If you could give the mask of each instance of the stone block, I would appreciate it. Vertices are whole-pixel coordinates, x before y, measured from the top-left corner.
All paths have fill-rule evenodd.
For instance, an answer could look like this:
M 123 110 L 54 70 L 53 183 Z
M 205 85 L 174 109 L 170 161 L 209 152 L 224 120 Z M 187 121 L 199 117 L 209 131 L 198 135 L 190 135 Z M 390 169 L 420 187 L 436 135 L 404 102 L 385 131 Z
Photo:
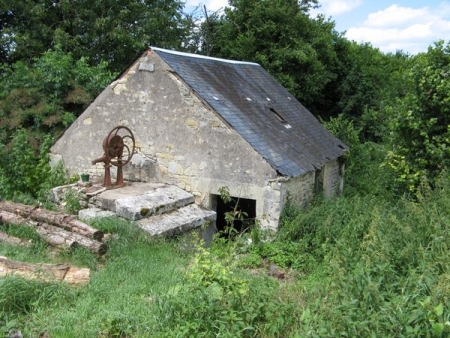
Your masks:
M 191 119 L 187 119 L 185 122 L 186 125 L 190 127 L 195 127 L 196 129 L 199 125 L 199 121 Z
M 183 174 L 183 168 L 179 163 L 175 161 L 171 161 L 170 163 L 169 161 L 168 171 L 170 174 L 181 175 Z
M 115 212 L 121 217 L 132 220 L 137 220 L 149 217 L 152 215 L 167 212 L 194 202 L 194 196 L 191 194 L 175 186 L 169 186 L 162 188 L 158 188 L 146 194 L 142 195 L 120 198 L 116 199 L 115 204 Z
M 164 214 L 141 220 L 137 222 L 140 227 L 152 235 L 159 235 L 170 236 L 186 232 L 192 229 L 197 228 L 206 223 L 216 220 L 216 214 L 214 211 L 201 209 L 198 205 L 193 204 L 179 209 L 173 212 Z
M 104 210 L 97 208 L 89 208 L 87 209 L 83 209 L 79 211 L 78 216 L 80 220 L 85 221 L 90 221 L 97 218 L 102 218 L 115 216 L 115 213 L 114 213 L 110 211 Z

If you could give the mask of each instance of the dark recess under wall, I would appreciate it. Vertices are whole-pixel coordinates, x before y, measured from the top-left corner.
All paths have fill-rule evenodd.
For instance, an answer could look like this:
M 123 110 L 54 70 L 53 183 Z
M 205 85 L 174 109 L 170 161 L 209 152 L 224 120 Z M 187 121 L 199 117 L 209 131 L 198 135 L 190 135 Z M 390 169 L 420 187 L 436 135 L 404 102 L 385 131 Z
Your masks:
M 225 219 L 225 213 L 228 212 L 233 211 L 237 203 L 237 211 L 245 212 L 247 214 L 244 220 L 235 220 L 233 226 L 238 232 L 242 232 L 249 228 L 255 222 L 256 214 L 256 200 L 233 197 L 229 203 L 225 203 L 220 197 L 221 196 L 216 196 L 217 201 L 216 208 L 217 217 L 216 224 L 217 229 L 219 232 L 224 230 L 227 225 Z

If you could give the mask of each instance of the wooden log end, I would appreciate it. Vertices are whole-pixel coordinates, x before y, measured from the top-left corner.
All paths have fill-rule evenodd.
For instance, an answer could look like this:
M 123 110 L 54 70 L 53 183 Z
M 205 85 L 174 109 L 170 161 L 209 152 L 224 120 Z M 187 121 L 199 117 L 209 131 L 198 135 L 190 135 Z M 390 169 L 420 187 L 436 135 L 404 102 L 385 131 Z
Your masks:
M 97 231 L 93 234 L 93 238 L 98 241 L 102 241 L 104 237 L 104 232 L 103 232 L 99 230 Z

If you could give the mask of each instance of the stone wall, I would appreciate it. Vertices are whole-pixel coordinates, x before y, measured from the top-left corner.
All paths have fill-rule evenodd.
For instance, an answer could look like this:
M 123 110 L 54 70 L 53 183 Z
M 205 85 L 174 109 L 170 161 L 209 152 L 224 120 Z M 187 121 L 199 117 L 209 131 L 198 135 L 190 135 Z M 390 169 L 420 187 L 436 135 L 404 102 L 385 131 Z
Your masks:
M 283 193 L 281 197 L 282 203 L 286 203 L 288 200 L 293 203 L 302 207 L 306 207 L 313 197 L 315 189 L 315 172 L 308 172 L 302 176 L 294 178 L 281 182 L 282 190 Z

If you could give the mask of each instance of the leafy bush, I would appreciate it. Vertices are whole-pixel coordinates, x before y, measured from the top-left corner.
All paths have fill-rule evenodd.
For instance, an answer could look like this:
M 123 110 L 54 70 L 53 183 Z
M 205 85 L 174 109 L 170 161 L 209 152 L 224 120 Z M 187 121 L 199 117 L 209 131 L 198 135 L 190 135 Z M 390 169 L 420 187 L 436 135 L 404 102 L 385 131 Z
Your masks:
M 288 242 L 292 240 L 306 243 L 305 250 L 298 255 L 312 255 L 325 274 L 323 281 L 315 281 L 316 289 L 326 288 L 326 296 L 320 291 L 315 291 L 315 296 L 308 294 L 311 301 L 303 311 L 300 336 L 322 337 L 335 336 L 395 336 L 399 337 L 422 336 L 450 336 L 450 299 L 447 294 L 450 289 L 450 274 L 448 253 L 450 249 L 450 199 L 448 195 L 449 179 L 444 173 L 436 182 L 436 187 L 432 191 L 426 183 L 421 188 L 418 199 L 414 201 L 403 199 L 393 202 L 380 203 L 380 199 L 370 196 L 343 197 L 333 201 L 317 201 L 313 207 L 295 216 L 291 213 L 281 229 L 279 241 Z
M 197 245 L 197 251 L 192 262 L 180 284 L 170 289 L 167 295 L 158 300 L 162 318 L 166 318 L 161 327 L 161 335 L 172 337 L 208 337 L 212 336 L 233 337 L 280 336 L 287 332 L 295 319 L 296 310 L 293 303 L 273 296 L 278 293 L 277 283 L 266 278 L 257 279 L 253 277 L 250 285 L 250 280 L 235 268 L 230 257 L 224 261 L 211 254 L 210 250 Z
M 67 213 L 72 214 L 77 214 L 82 208 L 80 204 L 81 197 L 81 193 L 72 189 L 68 189 L 66 193 L 65 194 L 64 201 L 65 199 L 65 204 L 64 208 Z
M 39 149 L 31 144 L 37 142 L 25 129 L 19 129 L 14 135 L 11 142 L 8 146 L 0 145 L 0 195 L 4 198 L 27 202 L 31 204 L 38 196 L 42 201 L 47 198 L 48 189 L 55 186 L 64 184 L 68 182 L 64 171 L 61 165 L 57 165 L 52 169 L 49 164 L 49 152 L 52 140 L 50 136 L 45 137 Z
M 429 47 L 428 53 L 422 53 L 414 57 L 410 73 L 413 84 L 412 89 L 404 98 L 394 101 L 391 105 L 391 111 L 395 113 L 392 125 L 393 134 L 392 143 L 392 154 L 386 161 L 397 177 L 398 181 L 404 184 L 406 190 L 415 192 L 422 177 L 426 177 L 432 182 L 441 172 L 449 167 L 450 163 L 450 83 L 449 79 L 450 69 L 450 42 L 445 47 L 443 41 L 438 41 L 434 47 Z
M 347 118 L 342 114 L 341 114 L 336 117 L 332 117 L 327 121 L 322 121 L 326 129 L 327 129 L 335 136 L 350 147 L 350 148 L 359 144 L 360 144 L 359 139 L 360 130 L 356 127 L 351 119 Z

